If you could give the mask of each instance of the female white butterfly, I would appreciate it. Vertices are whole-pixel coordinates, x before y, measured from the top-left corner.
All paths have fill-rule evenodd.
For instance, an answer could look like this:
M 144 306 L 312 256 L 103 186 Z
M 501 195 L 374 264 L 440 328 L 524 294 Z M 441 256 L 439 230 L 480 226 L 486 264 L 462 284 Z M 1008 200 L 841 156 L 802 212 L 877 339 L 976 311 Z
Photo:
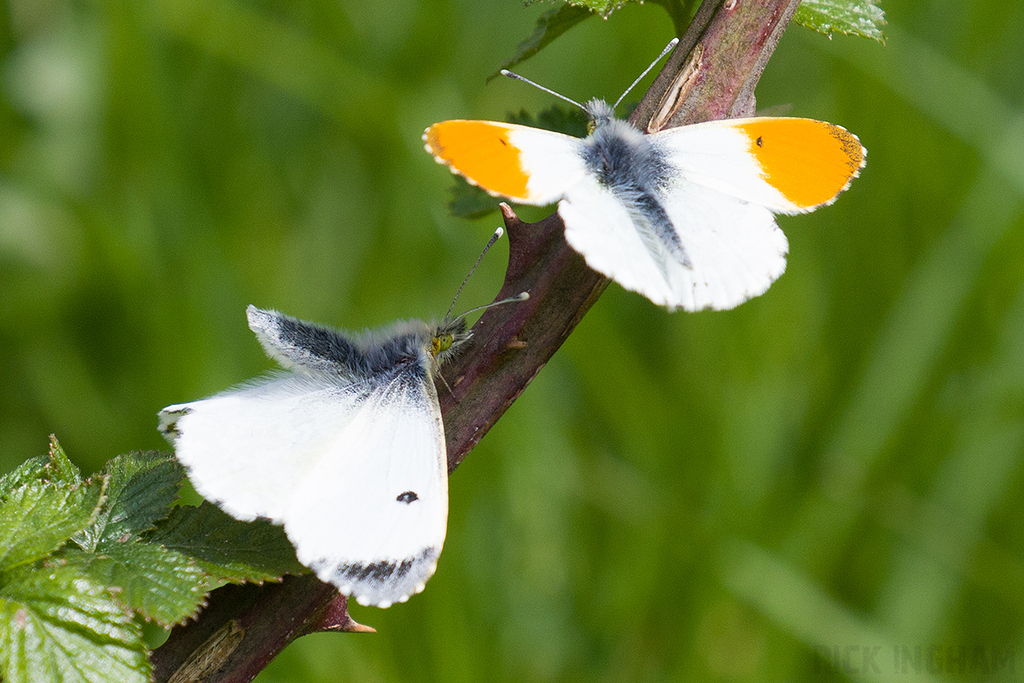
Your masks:
M 247 310 L 249 325 L 268 354 L 286 370 L 199 401 L 169 406 L 160 412 L 160 430 L 169 438 L 197 491 L 239 520 L 263 517 L 283 525 L 300 562 L 361 604 L 387 607 L 421 591 L 434 572 L 445 539 L 448 504 L 446 444 L 434 380 L 441 366 L 471 339 L 462 316 L 437 326 L 414 320 L 400 322 L 378 332 L 352 335 L 251 306 Z M 525 293 L 509 301 L 526 299 Z
M 857 137 L 837 125 L 808 119 L 767 117 L 713 121 L 644 134 L 628 122 L 614 118 L 614 107 L 597 98 L 584 105 L 537 86 L 585 110 L 589 118 L 591 134 L 585 140 L 531 127 L 498 122 L 455 120 L 433 124 L 423 134 L 424 145 L 436 160 L 492 194 L 525 204 L 544 205 L 557 202 L 567 241 L 596 271 L 670 309 L 728 309 L 764 292 L 785 269 L 788 244 L 773 215 L 807 212 L 834 201 L 863 167 L 866 154 Z

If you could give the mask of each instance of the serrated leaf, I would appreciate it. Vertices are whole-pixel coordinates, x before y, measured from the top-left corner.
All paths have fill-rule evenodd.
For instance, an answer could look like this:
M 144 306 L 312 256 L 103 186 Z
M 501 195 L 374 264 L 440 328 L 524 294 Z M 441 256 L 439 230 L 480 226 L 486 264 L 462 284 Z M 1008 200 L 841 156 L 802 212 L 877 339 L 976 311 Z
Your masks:
M 3 475 L 0 479 L 0 501 L 4 500 L 11 492 L 30 483 L 44 480 L 49 460 L 46 456 L 39 455 L 27 460 L 14 470 Z
M 105 479 L 100 479 L 69 488 L 40 481 L 31 482 L 12 491 L 0 505 L 0 570 L 5 570 L 43 558 L 93 522 L 104 499 Z
M 566 4 L 543 13 L 537 20 L 533 33 L 517 45 L 514 56 L 502 65 L 501 69 L 508 69 L 522 62 L 531 57 L 548 44 L 584 20 L 595 15 L 589 8 Z M 488 77 L 488 81 L 500 74 L 500 70 Z
M 35 481 L 63 484 L 69 487 L 77 485 L 82 481 L 80 470 L 70 461 L 57 441 L 55 436 L 51 434 L 49 454 L 36 456 L 27 460 L 14 470 L 0 477 L 0 501 L 15 489 Z
M 60 445 L 55 435 L 50 435 L 49 462 L 48 469 L 52 475 L 51 481 L 65 483 L 73 485 L 82 482 L 81 472 L 78 467 L 71 462 Z
M 102 543 L 120 541 L 137 537 L 153 528 L 156 521 L 167 516 L 185 475 L 183 468 L 171 457 L 155 452 L 134 452 L 117 456 L 109 462 L 105 470 L 109 479 L 106 502 L 93 525 L 76 535 L 74 540 L 85 550 L 95 550 Z
M 242 522 L 232 518 L 207 501 L 199 507 L 177 507 L 168 519 L 147 540 L 177 551 L 194 559 L 204 571 L 214 577 L 232 582 L 276 580 L 287 574 L 298 574 L 307 571 L 296 559 L 294 550 L 281 527 L 264 520 Z
M 830 37 L 834 33 L 857 35 L 883 42 L 885 38 L 881 28 L 885 23 L 884 12 L 870 0 L 803 0 L 794 15 L 795 22 L 820 32 Z
M 105 683 L 112 680 L 127 683 L 144 683 L 149 680 L 150 666 L 139 627 L 103 587 L 87 579 L 74 567 L 64 566 L 47 569 L 23 567 L 0 575 L 0 679 L 8 683 L 39 681 L 58 683 Z
M 93 553 L 71 548 L 58 556 L 57 560 L 80 568 L 90 579 L 111 589 L 117 601 L 147 618 L 166 626 L 182 622 L 196 613 L 209 588 L 206 576 L 198 566 L 186 556 L 158 545 L 133 539 L 101 542 Z

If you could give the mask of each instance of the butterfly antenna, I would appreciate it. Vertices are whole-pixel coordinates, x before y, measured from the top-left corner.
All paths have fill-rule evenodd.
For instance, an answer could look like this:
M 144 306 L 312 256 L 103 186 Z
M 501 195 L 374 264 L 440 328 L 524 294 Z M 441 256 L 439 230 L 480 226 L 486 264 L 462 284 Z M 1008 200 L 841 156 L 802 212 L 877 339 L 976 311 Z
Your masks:
M 563 95 L 536 83 L 522 76 L 503 68 L 500 73 L 505 76 L 513 79 L 522 81 L 539 89 L 545 92 L 555 96 L 586 111 L 586 107 L 579 103 Z
M 613 110 L 617 108 L 620 103 L 633 88 L 650 72 L 659 61 L 675 47 L 679 40 L 678 38 L 673 38 L 660 54 L 622 94 L 616 101 L 612 107 Z
M 477 311 L 487 309 L 508 303 L 525 301 L 529 299 L 529 292 L 524 291 L 519 294 L 502 300 L 479 306 L 472 308 L 458 316 L 458 319 L 464 318 L 468 315 Z
M 448 320 L 460 295 L 468 281 L 473 274 L 488 251 L 503 234 L 505 229 L 498 227 L 484 248 L 482 252 L 470 270 L 463 282 L 460 286 L 445 316 L 445 320 Z

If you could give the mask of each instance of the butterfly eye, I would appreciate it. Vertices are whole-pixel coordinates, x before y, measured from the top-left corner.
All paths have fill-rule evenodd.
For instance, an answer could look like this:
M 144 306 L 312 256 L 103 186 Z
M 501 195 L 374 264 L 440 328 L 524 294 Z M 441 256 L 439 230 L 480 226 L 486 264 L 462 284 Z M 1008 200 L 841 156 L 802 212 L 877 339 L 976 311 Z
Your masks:
M 436 356 L 440 353 L 447 350 L 452 346 L 454 339 L 452 334 L 448 333 L 437 333 L 432 339 L 431 347 L 432 355 Z
M 593 134 L 597 127 L 596 121 L 590 118 L 587 123 L 587 134 L 589 135 Z

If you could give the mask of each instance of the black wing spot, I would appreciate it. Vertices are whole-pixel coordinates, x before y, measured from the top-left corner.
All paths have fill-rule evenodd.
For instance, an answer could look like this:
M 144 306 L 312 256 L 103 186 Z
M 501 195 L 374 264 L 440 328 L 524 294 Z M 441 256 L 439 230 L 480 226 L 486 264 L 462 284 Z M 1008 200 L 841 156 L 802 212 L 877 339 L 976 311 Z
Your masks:
M 499 138 L 499 142 L 503 145 L 506 145 L 506 147 L 508 143 L 503 139 Z
M 410 504 L 419 499 L 416 493 L 412 491 L 406 491 L 397 496 L 396 500 L 403 503 Z
M 756 144 L 759 148 L 763 146 L 763 141 L 761 136 L 758 136 L 756 140 Z

